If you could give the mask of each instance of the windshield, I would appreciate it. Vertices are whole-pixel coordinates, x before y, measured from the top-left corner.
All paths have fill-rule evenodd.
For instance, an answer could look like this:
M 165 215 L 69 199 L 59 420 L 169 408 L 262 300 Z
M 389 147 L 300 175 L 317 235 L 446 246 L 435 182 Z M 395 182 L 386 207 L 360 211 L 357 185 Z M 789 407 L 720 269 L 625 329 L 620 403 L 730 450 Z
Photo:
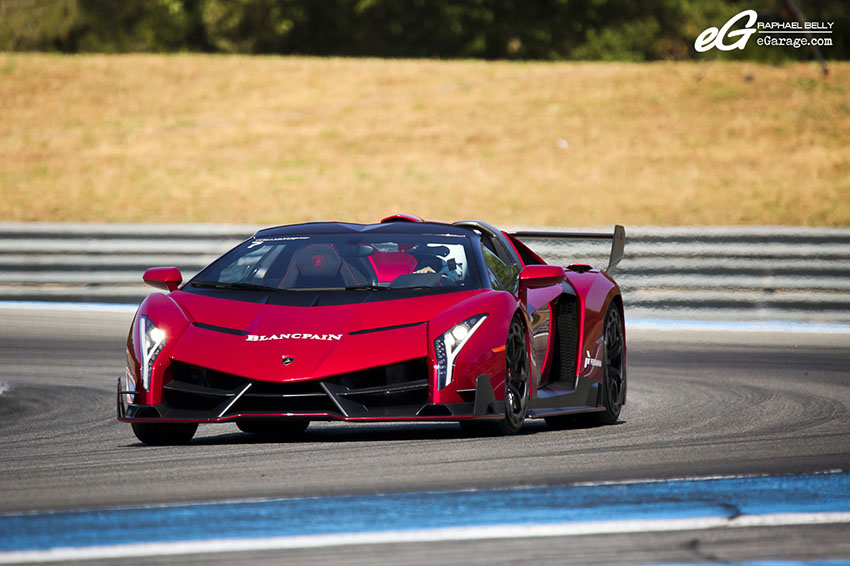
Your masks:
M 265 290 L 327 290 L 331 291 L 390 290 L 459 290 L 479 287 L 474 268 L 470 269 L 470 241 L 466 236 L 409 234 L 322 234 L 258 237 L 243 243 L 198 274 L 190 283 L 195 286 Z

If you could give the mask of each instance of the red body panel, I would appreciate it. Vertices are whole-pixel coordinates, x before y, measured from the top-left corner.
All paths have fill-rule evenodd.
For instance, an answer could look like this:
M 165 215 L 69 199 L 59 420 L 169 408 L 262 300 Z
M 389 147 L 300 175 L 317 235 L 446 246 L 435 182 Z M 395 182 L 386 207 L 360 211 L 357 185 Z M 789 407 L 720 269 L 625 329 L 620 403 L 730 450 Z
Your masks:
M 152 371 L 151 392 L 145 392 L 145 404 L 158 404 L 166 369 L 171 361 L 200 364 L 210 369 L 263 381 L 283 382 L 309 380 L 433 355 L 433 340 L 460 320 L 485 312 L 488 316 L 481 328 L 472 336 L 455 362 L 455 378 L 450 386 L 434 394 L 434 403 L 458 402 L 463 400 L 456 391 L 475 388 L 475 377 L 487 373 L 495 390 L 502 390 L 504 378 L 504 352 L 493 352 L 494 348 L 503 344 L 510 318 L 516 309 L 516 301 L 504 292 L 477 290 L 465 292 L 354 305 L 319 307 L 287 307 L 210 298 L 178 291 L 170 295 L 152 294 L 142 304 L 138 312 L 158 321 L 166 334 L 167 342 Z M 135 338 L 138 334 L 138 314 L 128 341 L 136 376 L 141 356 Z M 244 330 L 248 334 L 240 336 L 194 326 L 195 322 L 235 330 Z M 291 365 L 283 366 L 282 357 L 295 358 Z
M 574 288 L 581 303 L 579 311 L 582 315 L 579 335 L 581 339 L 578 361 L 577 374 L 579 378 L 601 381 L 602 377 L 602 369 L 593 365 L 590 360 L 601 359 L 603 345 L 600 341 L 603 330 L 603 320 L 609 304 L 620 295 L 619 287 L 607 273 L 594 269 L 582 273 L 567 271 L 567 279 L 570 285 Z

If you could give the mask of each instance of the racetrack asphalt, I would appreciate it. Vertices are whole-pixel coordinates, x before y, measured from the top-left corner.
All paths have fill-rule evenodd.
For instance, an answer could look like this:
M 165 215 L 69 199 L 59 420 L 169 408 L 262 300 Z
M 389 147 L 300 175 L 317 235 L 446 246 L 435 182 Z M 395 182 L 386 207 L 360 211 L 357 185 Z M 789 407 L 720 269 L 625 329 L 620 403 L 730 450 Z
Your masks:
M 240 434 L 234 424 L 202 426 L 190 446 L 154 448 L 139 445 L 128 426 L 114 420 L 114 382 L 123 369 L 125 339 L 132 313 L 0 308 L 0 513 L 205 501 L 478 489 L 633 480 L 757 474 L 801 474 L 850 469 L 850 337 L 846 334 L 739 333 L 639 330 L 629 333 L 629 401 L 620 424 L 611 427 L 550 430 L 541 422 L 529 421 L 519 437 L 466 439 L 454 424 L 313 424 L 303 439 L 288 444 Z M 850 558 L 850 529 L 845 525 L 760 528 L 737 532 L 719 531 L 535 539 L 386 545 L 286 551 L 290 564 L 344 559 L 358 563 L 428 563 L 462 555 L 464 564 L 538 559 L 549 564 L 566 555 L 575 563 L 783 559 Z M 224 563 L 234 556 L 152 557 L 137 563 Z M 275 563 L 281 553 L 258 552 L 242 555 L 236 560 Z

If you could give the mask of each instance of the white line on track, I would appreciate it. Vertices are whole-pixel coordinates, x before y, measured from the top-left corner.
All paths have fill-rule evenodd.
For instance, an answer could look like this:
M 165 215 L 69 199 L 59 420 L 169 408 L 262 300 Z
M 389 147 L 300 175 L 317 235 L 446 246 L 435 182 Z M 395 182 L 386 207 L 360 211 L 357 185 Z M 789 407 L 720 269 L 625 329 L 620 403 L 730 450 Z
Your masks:
M 479 526 L 397 531 L 363 532 L 299 536 L 143 543 L 110 546 L 68 547 L 43 550 L 0 552 L 0 564 L 62 562 L 85 560 L 135 558 L 144 557 L 314 548 L 334 546 L 463 541 L 511 538 L 527 538 L 649 533 L 728 528 L 747 528 L 841 524 L 850 523 L 850 512 L 827 513 L 786 513 L 755 515 L 744 515 L 732 518 L 718 516 L 690 518 L 586 522 L 571 522 L 547 524 Z
M 753 473 L 751 474 L 737 474 L 683 477 L 635 479 L 629 480 L 619 480 L 584 482 L 578 482 L 568 485 L 572 487 L 620 486 L 658 483 L 697 482 L 704 482 L 722 480 L 735 480 L 774 477 L 766 473 Z M 844 469 L 838 468 L 811 472 L 811 475 L 816 476 L 839 474 L 845 473 Z

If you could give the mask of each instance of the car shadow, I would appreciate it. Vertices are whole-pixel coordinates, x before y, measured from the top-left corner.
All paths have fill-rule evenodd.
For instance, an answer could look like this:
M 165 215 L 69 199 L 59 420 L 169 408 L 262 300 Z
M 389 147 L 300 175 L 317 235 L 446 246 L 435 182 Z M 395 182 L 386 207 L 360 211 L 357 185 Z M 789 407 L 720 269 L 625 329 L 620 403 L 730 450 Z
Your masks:
M 436 440 L 491 440 L 510 439 L 510 436 L 492 436 L 467 434 L 455 423 L 322 423 L 313 423 L 304 433 L 289 437 L 273 435 L 250 434 L 239 431 L 230 431 L 220 434 L 196 436 L 190 444 L 199 446 L 265 444 L 349 443 L 360 442 L 402 442 Z M 532 420 L 526 422 L 520 432 L 512 437 L 533 435 L 542 433 L 595 428 L 599 426 L 578 420 L 555 427 L 548 426 L 543 420 Z M 623 420 L 616 424 L 624 424 Z M 201 428 L 200 433 L 206 432 Z

